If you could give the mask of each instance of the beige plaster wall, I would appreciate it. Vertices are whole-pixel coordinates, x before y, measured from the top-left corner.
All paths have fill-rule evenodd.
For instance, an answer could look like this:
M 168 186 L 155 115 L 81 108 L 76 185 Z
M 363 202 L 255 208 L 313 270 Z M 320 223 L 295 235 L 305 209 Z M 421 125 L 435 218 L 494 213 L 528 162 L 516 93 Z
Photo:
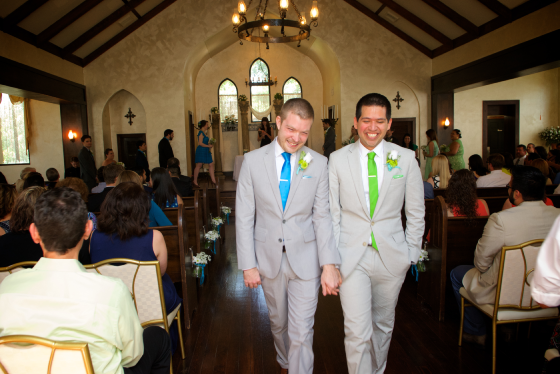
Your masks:
M 268 65 L 271 77 L 277 77 L 278 84 L 270 88 L 271 100 L 276 92 L 282 93 L 282 88 L 285 81 L 293 75 L 302 84 L 303 97 L 311 103 L 315 111 L 315 119 L 309 139 L 309 144 L 312 149 L 322 153 L 322 147 L 324 140 L 323 131 L 320 119 L 321 108 L 323 101 L 323 84 L 321 74 L 316 64 L 308 57 L 285 45 L 274 45 L 268 50 L 261 48 L 259 55 L 258 44 L 241 45 L 234 43 L 224 50 L 207 60 L 198 73 L 195 89 L 197 113 L 208 113 L 211 107 L 218 107 L 218 87 L 223 80 L 228 78 L 234 82 L 238 89 L 238 95 L 245 94 L 249 99 L 250 95 L 250 88 L 245 85 L 245 79 L 249 79 L 249 68 L 253 61 L 260 56 Z M 224 133 L 223 155 L 222 159 L 224 171 L 233 171 L 234 159 L 238 151 L 237 132 L 229 133 Z M 258 148 L 257 131 L 250 131 L 251 150 Z
M 556 30 L 560 28 L 560 2 L 556 2 L 552 4 L 511 23 L 462 46 L 433 59 L 432 68 L 432 75 L 436 75 L 498 52 Z
M 463 135 L 463 143 L 465 150 L 465 162 L 471 154 L 482 154 L 482 102 L 490 100 L 520 100 L 520 140 L 521 144 L 533 143 L 537 145 L 545 145 L 538 135 L 545 127 L 554 126 L 559 126 L 559 84 L 559 68 L 542 72 L 454 94 L 455 121 L 454 126 L 460 129 Z
M 30 105 L 32 121 L 32 136 L 30 142 L 30 165 L 23 165 L 1 166 L 1 170 L 9 183 L 15 183 L 19 178 L 20 173 L 22 169 L 29 166 L 37 169 L 43 176 L 46 181 L 46 170 L 51 167 L 56 168 L 63 178 L 64 174 L 64 168 L 63 149 L 61 128 L 60 106 L 57 104 L 53 104 L 40 101 L 30 100 Z
M 7 58 L 12 60 L 57 76 L 84 85 L 83 68 L 53 55 L 45 51 L 12 36 L 0 31 L 0 56 Z
M 202 2 L 191 0 L 179 0 L 83 69 L 87 91 L 91 133 L 94 138 L 97 156 L 102 150 L 102 116 L 104 106 L 112 95 L 122 89 L 129 91 L 143 103 L 146 112 L 148 149 L 155 149 L 166 127 L 175 130 L 174 152 L 184 166 L 187 161 L 187 136 L 185 124 L 188 110 L 192 110 L 196 120 L 195 103 L 197 98 L 196 81 L 198 70 L 207 60 L 235 42 L 236 35 L 231 32 L 231 15 L 235 5 L 229 0 L 213 0 Z M 313 28 L 312 35 L 317 40 L 309 47 L 304 40 L 300 49 L 309 48 L 308 55 L 318 66 L 323 78 L 323 92 L 329 90 L 334 103 L 340 97 L 341 106 L 342 136 L 348 138 L 356 103 L 365 93 L 380 92 L 392 99 L 398 90 L 405 100 L 400 111 L 395 111 L 395 117 L 417 117 L 418 134 L 428 127 L 431 60 L 390 32 L 342 1 L 325 0 L 320 3 L 319 27 Z M 311 0 L 305 0 L 297 3 L 300 10 L 310 11 Z M 157 163 L 157 153 L 151 152 L 149 156 L 151 166 Z M 328 56 L 332 57 L 319 62 L 311 56 Z M 212 38 L 222 32 L 227 42 Z M 251 49 L 254 44 L 246 42 L 241 48 Z M 279 47 L 271 44 L 270 49 Z M 332 74 L 325 74 L 328 69 Z

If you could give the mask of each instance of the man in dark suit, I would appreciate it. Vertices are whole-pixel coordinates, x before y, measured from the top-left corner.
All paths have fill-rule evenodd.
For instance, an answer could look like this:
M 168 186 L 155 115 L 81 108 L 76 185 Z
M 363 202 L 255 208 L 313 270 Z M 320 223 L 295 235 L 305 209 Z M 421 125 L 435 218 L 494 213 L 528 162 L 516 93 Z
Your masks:
M 147 148 L 146 142 L 142 140 L 141 140 L 137 142 L 137 144 L 138 148 L 136 156 L 136 169 L 142 169 L 145 171 L 146 175 L 146 180 L 149 181 L 150 171 L 149 164 L 147 158 L 146 152 Z
M 143 169 L 138 168 L 133 171 L 141 178 L 141 182 L 144 189 L 150 198 L 151 200 L 152 196 L 153 190 L 149 185 L 146 185 L 147 182 L 146 171 Z
M 336 137 L 334 128 L 331 127 L 329 122 L 327 121 L 323 121 L 323 127 L 325 131 L 325 141 L 323 146 L 324 156 L 328 158 L 329 158 L 330 154 L 335 151 L 335 141 Z
M 166 168 L 168 159 L 174 157 L 173 150 L 171 146 L 170 142 L 174 137 L 174 133 L 172 129 L 168 129 L 164 131 L 164 138 L 160 141 L 158 145 L 159 157 L 159 163 L 161 168 Z
M 92 152 L 91 151 L 92 144 L 92 140 L 91 136 L 87 135 L 83 135 L 81 139 L 83 146 L 79 153 L 78 157 L 80 168 L 81 177 L 84 181 L 88 187 L 89 191 L 97 185 L 96 178 L 97 173 L 97 169 L 95 165 L 95 160 Z
M 170 158 L 167 162 L 167 167 L 169 171 L 169 168 L 175 166 L 178 170 L 178 178 L 182 181 L 189 184 L 190 185 L 192 185 L 191 178 L 185 175 L 181 175 L 180 163 L 178 159 L 174 157 Z
M 194 193 L 192 189 L 192 185 L 189 177 L 183 177 L 188 179 L 188 182 L 184 181 L 179 178 L 180 172 L 179 166 L 173 165 L 170 167 L 168 167 L 168 171 L 176 188 L 179 193 L 180 197 L 185 197 L 194 196 Z
M 103 175 L 106 185 L 106 186 L 102 192 L 98 194 L 92 194 L 89 196 L 89 200 L 87 204 L 88 210 L 90 212 L 100 212 L 101 206 L 107 195 L 111 190 L 115 187 L 118 176 L 125 170 L 121 165 L 114 164 L 110 164 L 105 167 L 104 166 Z

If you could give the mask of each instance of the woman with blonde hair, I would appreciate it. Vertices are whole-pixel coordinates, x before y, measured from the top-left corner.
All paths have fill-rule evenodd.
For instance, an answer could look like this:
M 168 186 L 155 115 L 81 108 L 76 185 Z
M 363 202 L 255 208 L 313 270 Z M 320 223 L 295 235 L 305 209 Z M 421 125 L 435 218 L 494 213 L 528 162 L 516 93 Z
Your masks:
M 69 177 L 59 181 L 56 185 L 55 188 L 63 187 L 67 187 L 79 193 L 86 206 L 88 201 L 89 191 L 88 187 L 82 179 L 73 177 Z M 92 221 L 94 229 L 98 228 L 97 227 L 97 218 L 93 212 L 88 212 L 88 220 Z
M 149 213 L 149 221 L 150 219 L 149 227 L 170 226 L 173 224 L 171 222 L 163 212 L 161 208 L 152 200 L 149 194 L 151 205 Z M 143 187 L 142 182 L 140 176 L 136 172 L 128 170 L 124 170 L 119 176 L 116 181 L 116 185 L 127 182 L 131 182 Z
M 15 201 L 17 197 L 16 187 L 12 185 L 6 184 L 0 184 L 0 236 L 10 232 L 10 219 L 12 215 L 12 209 L 14 205 Z
M 432 163 L 432 170 L 427 181 L 429 183 L 433 186 L 434 189 L 443 188 L 447 188 L 449 181 L 451 177 L 449 165 L 449 162 L 446 156 L 442 155 L 438 155 L 433 158 Z

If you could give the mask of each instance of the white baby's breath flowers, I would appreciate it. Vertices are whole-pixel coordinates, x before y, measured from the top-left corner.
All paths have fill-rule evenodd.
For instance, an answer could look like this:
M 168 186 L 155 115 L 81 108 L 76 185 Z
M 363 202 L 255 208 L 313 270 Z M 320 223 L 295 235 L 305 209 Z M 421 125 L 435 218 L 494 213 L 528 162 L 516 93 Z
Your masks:
M 211 230 L 213 231 L 209 231 L 205 234 L 205 238 L 210 241 L 214 241 L 221 236 L 219 234 L 217 231 Z
M 211 256 L 206 254 L 205 252 L 201 252 L 194 256 L 193 255 L 193 259 L 196 265 L 197 264 L 207 264 L 210 260 L 211 262 Z

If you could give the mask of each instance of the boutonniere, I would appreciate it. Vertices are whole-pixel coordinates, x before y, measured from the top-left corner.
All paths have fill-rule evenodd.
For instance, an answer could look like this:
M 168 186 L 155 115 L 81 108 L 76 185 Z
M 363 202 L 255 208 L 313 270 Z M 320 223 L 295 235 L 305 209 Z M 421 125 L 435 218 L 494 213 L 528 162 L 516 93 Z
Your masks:
M 398 162 L 400 158 L 400 156 L 397 150 L 393 150 L 387 153 L 387 162 L 386 164 L 390 172 L 393 169 L 402 169 L 398 166 Z
M 306 170 L 313 158 L 311 154 L 309 153 L 305 154 L 307 153 L 304 151 L 302 151 L 300 155 L 300 159 L 298 162 L 298 168 L 296 172 L 296 175 L 298 175 L 300 170 Z

